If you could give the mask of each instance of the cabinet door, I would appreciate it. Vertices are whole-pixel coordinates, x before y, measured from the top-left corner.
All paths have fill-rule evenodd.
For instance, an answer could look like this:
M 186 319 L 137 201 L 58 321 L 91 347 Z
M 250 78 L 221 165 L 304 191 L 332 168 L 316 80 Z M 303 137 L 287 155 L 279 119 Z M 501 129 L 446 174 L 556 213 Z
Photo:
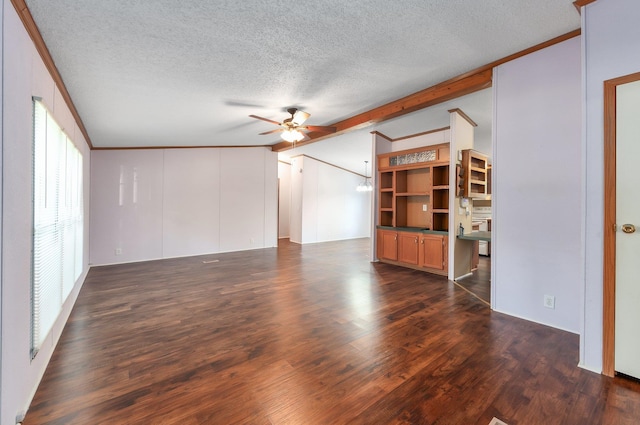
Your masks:
M 417 265 L 419 264 L 419 250 L 418 245 L 419 235 L 415 233 L 399 233 L 398 236 L 399 240 L 398 247 L 399 261 L 410 264 Z
M 444 237 L 440 235 L 424 235 L 421 237 L 420 250 L 420 266 L 441 270 L 444 270 L 445 266 L 445 250 Z
M 398 257 L 398 246 L 397 237 L 398 233 L 390 231 L 379 231 L 378 244 L 378 258 L 382 259 L 386 259 L 390 260 L 397 261 Z

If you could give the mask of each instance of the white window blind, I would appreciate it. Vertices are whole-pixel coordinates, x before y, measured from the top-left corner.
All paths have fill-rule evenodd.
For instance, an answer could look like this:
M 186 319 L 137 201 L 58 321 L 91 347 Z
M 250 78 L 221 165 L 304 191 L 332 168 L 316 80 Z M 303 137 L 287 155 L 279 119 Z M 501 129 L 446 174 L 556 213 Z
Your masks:
M 59 315 L 63 304 L 71 291 L 83 268 L 83 222 L 82 155 L 39 100 L 34 99 L 33 192 L 33 247 L 32 270 L 32 357 L 35 356 Z

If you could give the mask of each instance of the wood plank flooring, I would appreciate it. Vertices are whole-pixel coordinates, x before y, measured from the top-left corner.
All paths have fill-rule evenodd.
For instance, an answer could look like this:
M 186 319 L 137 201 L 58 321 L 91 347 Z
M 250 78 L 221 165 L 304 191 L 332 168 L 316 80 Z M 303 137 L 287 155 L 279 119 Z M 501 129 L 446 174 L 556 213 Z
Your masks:
M 279 248 L 92 268 L 23 424 L 245 424 L 268 425 L 293 424 L 488 424 L 494 416 L 510 424 L 639 424 L 640 412 L 640 383 L 604 377 L 578 368 L 578 336 L 490 311 L 484 303 L 443 277 L 368 261 L 368 239 L 299 246 L 282 240 Z
M 480 256 L 479 261 L 478 268 L 472 272 L 470 276 L 455 280 L 458 284 L 472 293 L 485 302 L 490 305 L 491 301 L 490 290 L 491 292 L 491 259 L 487 256 Z

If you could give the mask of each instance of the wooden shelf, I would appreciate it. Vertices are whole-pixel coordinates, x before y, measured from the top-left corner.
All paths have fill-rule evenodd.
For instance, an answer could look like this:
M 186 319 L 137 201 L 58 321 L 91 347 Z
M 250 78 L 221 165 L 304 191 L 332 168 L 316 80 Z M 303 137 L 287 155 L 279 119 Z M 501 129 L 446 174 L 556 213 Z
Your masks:
M 393 191 L 394 187 L 393 172 L 380 172 L 379 175 L 379 187 L 380 191 Z
M 380 211 L 379 216 L 380 225 L 385 226 L 394 226 L 394 214 L 393 209 L 389 210 L 384 210 Z
M 449 183 L 449 164 L 444 165 L 434 166 L 432 170 L 432 186 L 446 186 L 448 189 Z
M 440 210 L 448 210 L 449 200 L 449 189 L 444 189 L 439 188 L 437 189 L 433 189 L 432 194 L 432 207 L 433 211 Z
M 441 212 L 433 212 L 432 225 L 431 229 L 434 230 L 449 231 L 449 217 L 448 210 Z
M 381 191 L 379 199 L 380 206 L 380 210 L 387 209 L 393 210 L 393 192 L 391 191 Z
M 404 193 L 408 194 L 417 193 L 415 194 L 425 193 L 429 191 L 431 184 L 431 178 L 430 167 L 424 167 L 426 168 L 421 168 L 405 170 L 398 170 L 395 177 L 396 181 L 395 190 L 396 194 L 400 194 Z
M 429 196 L 430 194 L 430 192 L 414 192 L 400 193 L 396 192 L 395 195 L 398 197 L 403 196 L 401 197 L 418 196 Z

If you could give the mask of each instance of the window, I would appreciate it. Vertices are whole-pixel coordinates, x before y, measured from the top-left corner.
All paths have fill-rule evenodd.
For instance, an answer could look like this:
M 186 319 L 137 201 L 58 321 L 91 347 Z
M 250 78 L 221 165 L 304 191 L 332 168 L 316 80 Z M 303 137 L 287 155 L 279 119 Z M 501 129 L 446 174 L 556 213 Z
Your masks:
M 53 118 L 47 109 L 38 99 L 34 99 L 33 190 L 33 240 L 32 263 L 32 327 L 31 356 L 35 356 L 59 315 L 63 305 L 83 270 L 83 218 L 82 155 Z

